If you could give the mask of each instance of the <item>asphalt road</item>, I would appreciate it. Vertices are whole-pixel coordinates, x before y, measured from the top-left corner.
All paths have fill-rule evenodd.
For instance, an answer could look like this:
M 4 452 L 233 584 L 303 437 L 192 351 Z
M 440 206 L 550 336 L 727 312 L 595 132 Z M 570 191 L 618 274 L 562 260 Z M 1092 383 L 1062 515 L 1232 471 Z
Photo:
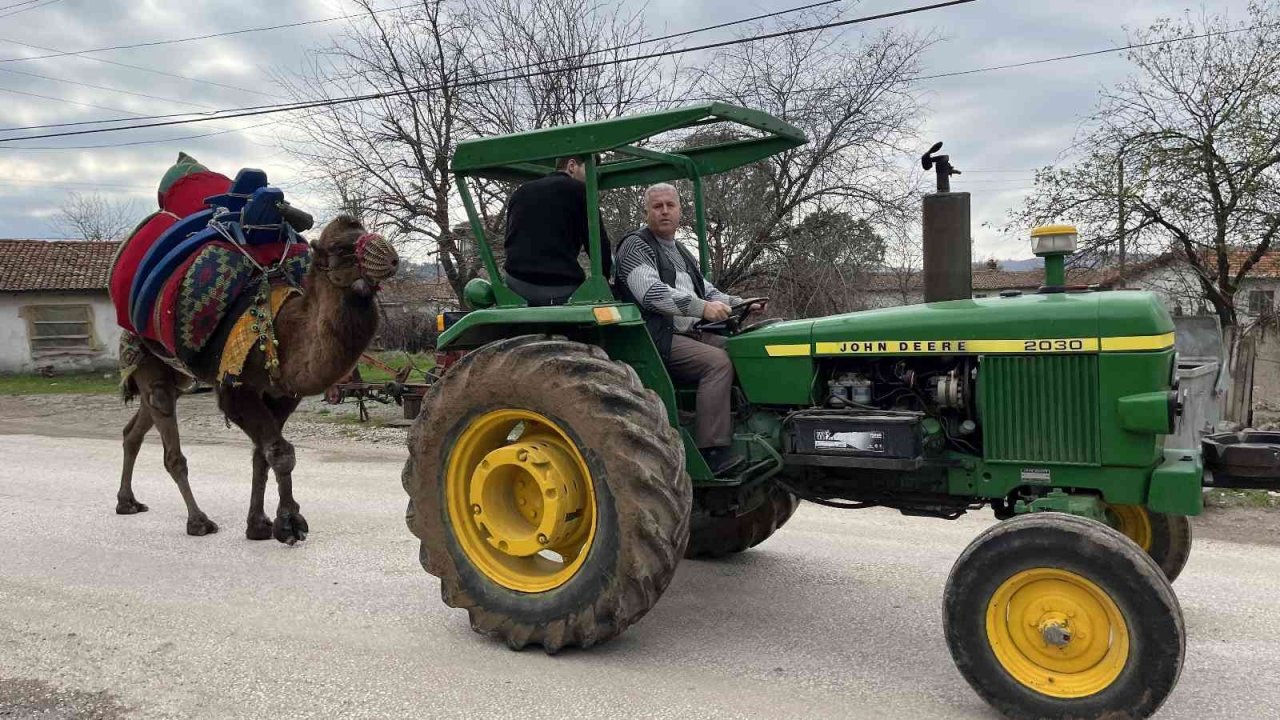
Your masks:
M 472 633 L 463 614 L 440 603 L 437 582 L 417 566 L 417 543 L 401 522 L 405 500 L 397 480 L 405 450 L 333 442 L 300 450 L 295 486 L 313 534 L 297 548 L 243 539 L 250 457 L 243 440 L 186 445 L 195 493 L 222 532 L 202 539 L 186 536 L 181 498 L 163 470 L 154 434 L 140 457 L 135 490 L 152 511 L 129 517 L 113 514 L 120 450 L 116 440 L 0 434 L 0 717 L 39 718 L 359 718 L 428 717 L 615 718 L 993 718 L 954 668 L 941 634 L 941 594 L 950 565 L 969 540 L 991 521 L 985 512 L 953 522 L 906 518 L 890 511 L 836 511 L 808 505 L 769 543 L 726 562 L 685 562 L 661 603 L 638 625 L 606 646 L 549 657 L 537 649 L 516 653 Z M 1177 587 L 1189 634 L 1185 671 L 1160 718 L 1280 718 L 1280 547 L 1201 538 Z

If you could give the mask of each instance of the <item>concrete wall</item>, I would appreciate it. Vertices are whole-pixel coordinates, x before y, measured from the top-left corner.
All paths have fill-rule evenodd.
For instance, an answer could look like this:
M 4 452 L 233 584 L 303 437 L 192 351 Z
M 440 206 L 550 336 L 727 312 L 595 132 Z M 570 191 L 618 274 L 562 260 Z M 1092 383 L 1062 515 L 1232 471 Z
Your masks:
M 66 372 L 117 369 L 118 348 L 121 329 L 117 324 L 114 309 L 105 290 L 100 292 L 66 293 L 32 292 L 0 294 L 0 373 L 32 373 L 43 367 L 52 367 L 55 371 Z M 22 307 L 29 305 L 52 305 L 56 304 L 90 305 L 93 311 L 93 347 L 89 350 L 62 351 L 33 358 L 25 319 L 20 312 Z

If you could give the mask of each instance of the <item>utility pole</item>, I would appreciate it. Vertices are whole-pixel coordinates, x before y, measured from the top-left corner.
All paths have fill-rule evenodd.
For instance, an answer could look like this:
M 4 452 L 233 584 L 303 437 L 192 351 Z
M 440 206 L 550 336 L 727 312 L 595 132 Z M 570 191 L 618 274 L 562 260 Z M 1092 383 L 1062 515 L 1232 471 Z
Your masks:
M 1119 273 L 1116 289 L 1124 289 L 1125 285 L 1126 247 L 1126 212 L 1124 179 L 1123 146 L 1117 157 L 1117 198 L 1118 224 L 1117 231 L 1119 254 Z

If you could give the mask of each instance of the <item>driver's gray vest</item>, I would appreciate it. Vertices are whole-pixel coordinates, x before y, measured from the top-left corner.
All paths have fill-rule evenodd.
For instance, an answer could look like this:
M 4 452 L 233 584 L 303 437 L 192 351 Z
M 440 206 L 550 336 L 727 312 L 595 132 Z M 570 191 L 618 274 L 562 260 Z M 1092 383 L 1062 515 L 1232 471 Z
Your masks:
M 646 309 L 639 298 L 634 297 L 624 277 L 618 277 L 621 263 L 615 258 L 614 268 L 615 274 L 615 288 L 623 301 L 630 302 L 640 308 L 650 334 L 664 362 L 669 362 L 672 338 L 674 334 L 674 322 L 672 317 Z M 657 238 L 647 226 L 626 235 L 618 245 L 620 249 L 632 237 L 638 238 L 647 244 L 656 259 L 659 276 L 662 282 L 674 288 L 676 284 L 676 270 Z M 686 249 L 678 242 L 674 244 L 684 261 L 686 272 L 690 275 L 695 293 L 701 299 L 705 299 L 705 288 L 698 263 Z

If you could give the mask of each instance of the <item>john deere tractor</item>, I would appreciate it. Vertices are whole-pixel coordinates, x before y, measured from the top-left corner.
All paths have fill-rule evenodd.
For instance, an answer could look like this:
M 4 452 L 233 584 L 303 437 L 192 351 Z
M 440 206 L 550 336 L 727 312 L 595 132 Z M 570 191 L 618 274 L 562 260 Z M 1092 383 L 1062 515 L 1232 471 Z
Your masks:
M 1036 293 L 970 300 L 967 194 L 948 192 L 946 157 L 924 157 L 939 168 L 940 192 L 925 198 L 927 300 L 954 299 L 812 319 L 749 321 L 747 301 L 728 320 L 702 329 L 723 334 L 736 372 L 733 407 L 735 449 L 745 459 L 727 476 L 714 476 L 691 441 L 695 389 L 672 383 L 636 306 L 616 301 L 602 272 L 598 225 L 590 222 L 590 273 L 566 306 L 531 307 L 504 285 L 467 185 L 474 177 L 519 182 L 547 174 L 557 156 L 586 154 L 587 216 L 596 216 L 599 190 L 678 180 L 690 181 L 701 269 L 710 275 L 700 180 L 806 144 L 802 131 L 762 112 L 713 103 L 459 143 L 452 167 L 488 275 L 465 288 L 470 312 L 441 315 L 439 349 L 470 351 L 429 389 L 413 428 L 403 482 L 410 499 L 406 522 L 421 543 L 421 564 L 441 581 L 443 601 L 468 612 L 473 629 L 518 649 L 534 643 L 549 652 L 604 643 L 637 621 L 660 599 L 682 558 L 723 556 L 757 546 L 786 523 L 802 499 L 829 506 L 894 508 L 907 515 L 950 519 L 988 505 L 1002 521 L 976 538 L 956 562 L 944 591 L 944 636 L 960 672 L 981 696 L 1011 718 L 1147 717 L 1159 707 L 1179 679 L 1185 645 L 1182 614 L 1170 584 L 1186 562 L 1192 541 L 1188 517 L 1201 511 L 1203 465 L 1198 448 L 1164 449 L 1177 417 L 1173 322 L 1153 294 L 1066 287 L 1062 261 L 1075 248 L 1073 228 L 1037 228 L 1032 241 L 1047 265 L 1046 286 Z M 713 123 L 731 126 L 737 139 L 668 152 L 648 140 Z

